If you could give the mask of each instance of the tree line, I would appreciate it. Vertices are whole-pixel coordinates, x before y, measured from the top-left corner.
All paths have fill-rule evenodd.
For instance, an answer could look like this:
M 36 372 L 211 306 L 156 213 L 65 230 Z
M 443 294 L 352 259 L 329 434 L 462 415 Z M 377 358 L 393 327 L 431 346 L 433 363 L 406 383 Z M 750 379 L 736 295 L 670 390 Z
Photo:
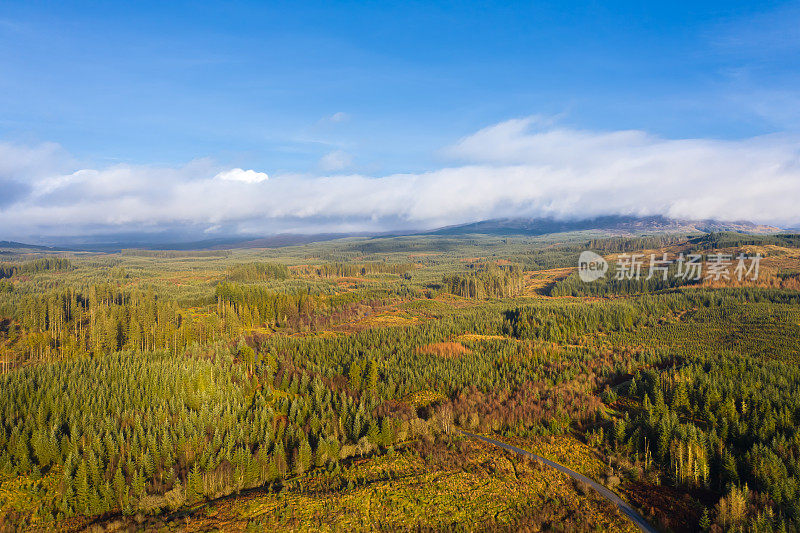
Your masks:
M 45 257 L 21 263 L 0 263 L 0 279 L 5 278 L 10 278 L 20 274 L 32 274 L 50 271 L 55 271 L 68 270 L 72 268 L 72 264 L 69 259 L 61 257 Z
M 522 268 L 520 264 L 503 265 L 499 266 L 493 262 L 486 265 L 472 265 L 472 271 L 445 276 L 442 285 L 447 292 L 463 297 L 478 299 L 512 297 L 520 295 L 524 288 L 524 281 Z

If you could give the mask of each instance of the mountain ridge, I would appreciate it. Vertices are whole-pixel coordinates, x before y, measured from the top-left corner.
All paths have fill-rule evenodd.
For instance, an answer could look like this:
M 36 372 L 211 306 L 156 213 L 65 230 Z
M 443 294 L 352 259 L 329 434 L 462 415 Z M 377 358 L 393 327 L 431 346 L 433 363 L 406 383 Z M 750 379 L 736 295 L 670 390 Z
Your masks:
M 727 222 L 710 219 L 702 220 L 673 219 L 659 215 L 643 217 L 615 215 L 572 220 L 561 220 L 550 218 L 499 218 L 439 228 L 425 233 L 438 235 L 479 234 L 509 234 L 540 235 L 572 231 L 599 230 L 611 230 L 635 232 L 645 231 L 668 232 L 695 232 L 706 233 L 724 231 L 748 233 L 777 233 L 784 230 L 775 226 L 761 225 L 746 221 L 737 221 Z
M 233 236 L 202 240 L 189 240 L 176 242 L 150 241 L 142 237 L 134 238 L 129 237 L 93 243 L 81 242 L 72 244 L 61 242 L 48 246 L 28 244 L 12 241 L 0 241 L 0 248 L 46 252 L 69 251 L 114 253 L 126 248 L 135 248 L 155 250 L 186 250 L 264 248 L 276 248 L 321 242 L 351 237 L 382 238 L 409 236 L 452 236 L 473 234 L 538 236 L 553 233 L 580 231 L 602 231 L 614 236 L 648 233 L 695 233 L 728 232 L 761 234 L 780 233 L 786 231 L 779 227 L 752 223 L 748 221 L 687 220 L 656 216 L 639 217 L 633 216 L 611 215 L 584 219 L 564 220 L 528 217 L 500 218 L 442 227 L 426 231 L 405 231 L 301 234 L 297 233 L 284 233 L 262 236 Z

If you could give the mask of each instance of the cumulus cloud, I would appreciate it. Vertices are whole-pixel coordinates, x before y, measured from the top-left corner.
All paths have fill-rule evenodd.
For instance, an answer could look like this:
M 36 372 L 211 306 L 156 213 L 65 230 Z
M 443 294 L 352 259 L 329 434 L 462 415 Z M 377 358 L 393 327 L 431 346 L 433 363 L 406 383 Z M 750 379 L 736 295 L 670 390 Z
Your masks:
M 265 233 L 284 231 L 342 231 L 432 227 L 506 216 L 540 216 L 566 219 L 615 214 L 642 215 L 662 214 L 676 218 L 742 220 L 791 226 L 800 224 L 800 142 L 791 136 L 775 135 L 736 140 L 665 139 L 640 131 L 596 132 L 557 127 L 534 119 L 516 119 L 485 128 L 443 150 L 454 164 L 426 172 L 375 177 L 355 174 L 321 176 L 303 175 L 268 175 L 255 170 L 221 168 L 209 160 L 194 161 L 180 167 L 118 165 L 94 169 L 64 168 L 64 154 L 51 146 L 13 150 L 1 144 L 0 179 L 21 184 L 0 207 L 0 239 L 30 236 L 144 231 L 166 227 L 190 227 L 202 231 Z
M 235 169 L 228 170 L 218 173 L 214 178 L 225 181 L 237 181 L 247 183 L 259 183 L 268 180 L 268 175 L 265 173 L 252 170 L 244 170 L 240 168 L 233 168 Z

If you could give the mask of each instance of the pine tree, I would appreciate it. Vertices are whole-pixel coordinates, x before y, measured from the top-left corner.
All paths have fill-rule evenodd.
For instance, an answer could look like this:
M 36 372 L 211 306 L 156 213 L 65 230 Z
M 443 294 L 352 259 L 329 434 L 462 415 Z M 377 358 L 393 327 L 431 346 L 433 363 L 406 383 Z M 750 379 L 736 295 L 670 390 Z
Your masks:
M 708 510 L 707 508 L 704 508 L 703 512 L 698 524 L 700 531 L 705 532 L 709 531 L 711 527 L 711 521 Z
M 382 421 L 381 430 L 380 443 L 384 446 L 388 446 L 393 443 L 395 438 L 394 433 L 392 421 L 389 417 L 384 417 Z
M 144 452 L 144 455 L 142 460 L 145 473 L 148 479 L 152 479 L 155 471 L 154 461 L 153 460 L 149 449 Z
M 628 387 L 628 395 L 632 397 L 637 397 L 639 392 L 638 390 L 638 386 L 636 381 L 636 377 L 632 378 L 631 382 Z
M 187 502 L 191 505 L 199 501 L 202 495 L 202 475 L 199 468 L 199 465 L 196 461 L 192 469 L 189 473 L 187 479 L 187 485 L 186 489 L 187 493 Z
M 144 474 L 141 469 L 136 469 L 133 476 L 132 483 L 132 496 L 137 500 L 141 499 L 145 494 L 145 478 Z
M 101 490 L 103 498 L 104 508 L 107 510 L 111 510 L 115 508 L 116 504 L 116 500 L 113 489 L 107 479 L 102 485 Z
M 127 503 L 127 487 L 121 466 L 118 466 L 115 470 L 113 478 L 113 488 L 116 499 L 120 507 L 124 509 Z
M 625 441 L 626 429 L 626 424 L 625 420 L 621 419 L 616 419 L 613 426 L 614 432 L 614 438 L 616 450 L 621 448 Z
M 88 515 L 95 515 L 99 514 L 103 512 L 103 499 L 95 486 L 91 486 L 89 490 L 89 496 L 87 512 Z
M 72 485 L 72 478 L 64 478 L 70 480 L 64 484 L 64 488 L 60 502 L 59 507 L 59 511 L 66 516 L 70 516 L 74 513 L 73 508 L 74 493 Z
M 328 443 L 323 437 L 318 442 L 316 451 L 314 455 L 315 457 L 315 465 L 319 467 L 323 466 L 329 458 L 329 448 Z
M 29 449 L 25 434 L 19 434 L 16 440 L 15 454 L 17 462 L 17 468 L 19 472 L 26 472 L 30 470 L 31 464 L 29 453 Z
M 727 485 L 738 485 L 739 479 L 736 462 L 732 454 L 726 450 L 722 453 L 721 479 L 721 486 L 724 487 Z
M 306 472 L 310 469 L 312 462 L 312 449 L 307 439 L 304 439 L 300 444 L 296 469 L 297 474 L 302 474 Z
M 350 364 L 349 373 L 349 380 L 351 388 L 355 390 L 361 390 L 362 373 L 362 369 L 359 362 L 354 361 L 354 362 Z
M 369 390 L 373 392 L 377 392 L 378 374 L 378 368 L 377 364 L 374 360 L 370 360 L 369 365 L 368 376 Z
M 81 460 L 79 464 L 75 480 L 76 500 L 76 508 L 79 513 L 89 514 L 89 488 L 87 466 L 85 460 Z
M 274 457 L 276 470 L 279 477 L 284 477 L 288 470 L 288 463 L 287 461 L 285 447 L 282 440 L 275 443 L 275 447 L 273 451 L 273 455 Z
M 681 412 L 688 411 L 690 406 L 686 384 L 682 381 L 678 383 L 675 389 L 673 396 L 672 406 L 674 410 Z

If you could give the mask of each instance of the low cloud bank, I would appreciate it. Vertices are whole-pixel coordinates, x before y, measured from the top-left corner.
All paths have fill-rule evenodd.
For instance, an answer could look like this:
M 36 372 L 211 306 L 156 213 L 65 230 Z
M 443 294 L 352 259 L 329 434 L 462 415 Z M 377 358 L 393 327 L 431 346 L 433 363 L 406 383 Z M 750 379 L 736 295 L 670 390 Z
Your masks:
M 738 140 L 664 139 L 639 131 L 596 132 L 554 127 L 534 117 L 506 121 L 478 131 L 441 151 L 453 164 L 429 172 L 375 177 L 355 174 L 313 175 L 271 175 L 256 169 L 224 168 L 205 158 L 177 167 L 115 165 L 97 169 L 77 168 L 73 158 L 54 143 L 28 147 L 0 142 L 0 239 L 148 231 L 179 227 L 204 228 L 205 232 L 254 233 L 380 230 L 433 227 L 499 217 L 519 216 L 581 218 L 615 214 L 642 215 L 661 214 L 675 218 L 741 220 L 790 226 L 800 225 L 800 142 L 791 136 L 775 135 Z

